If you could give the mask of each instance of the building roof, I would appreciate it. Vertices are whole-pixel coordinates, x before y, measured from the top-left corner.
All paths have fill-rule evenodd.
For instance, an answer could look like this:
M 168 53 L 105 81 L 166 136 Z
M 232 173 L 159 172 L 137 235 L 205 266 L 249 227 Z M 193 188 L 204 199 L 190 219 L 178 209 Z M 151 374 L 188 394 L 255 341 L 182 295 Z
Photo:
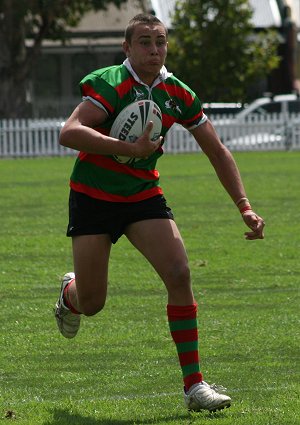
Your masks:
M 105 46 L 121 46 L 123 39 L 125 26 L 133 16 L 146 10 L 148 11 L 153 10 L 158 18 L 164 22 L 168 28 L 171 28 L 172 14 L 175 8 L 176 0 L 141 0 L 138 2 L 135 0 L 129 0 L 118 9 L 114 4 L 109 4 L 107 11 L 92 12 L 85 14 L 79 24 L 76 28 L 69 28 L 69 32 L 73 35 L 69 38 L 68 46 L 79 46 L 87 44 L 90 46 L 100 45 Z M 257 28 L 282 27 L 282 19 L 279 6 L 289 5 L 291 9 L 293 21 L 300 27 L 300 0 L 248 0 L 250 5 L 253 9 L 252 24 Z M 44 40 L 43 47 L 61 45 L 59 41 L 55 42 L 51 40 Z
M 279 8 L 276 0 L 249 0 L 250 4 L 253 10 L 252 23 L 255 27 L 259 28 L 280 27 L 282 26 L 282 20 Z
M 85 46 L 89 48 L 95 48 L 95 46 L 99 46 L 103 49 L 107 48 L 111 50 L 111 46 L 117 46 L 120 50 L 124 37 L 124 33 L 125 27 L 131 18 L 137 14 L 142 12 L 142 6 L 134 0 L 127 0 L 119 9 L 112 2 L 106 10 L 98 11 L 99 12 L 92 11 L 85 14 L 77 26 L 68 28 L 68 33 L 69 35 L 67 44 L 63 48 L 67 49 Z M 45 39 L 43 42 L 43 47 L 48 49 L 51 48 L 53 49 L 62 48 L 62 42 L 59 40 L 49 40 Z M 28 45 L 32 45 L 32 40 L 27 40 Z
M 276 0 L 249 0 L 250 5 L 253 9 L 254 13 L 252 18 L 252 22 L 254 26 L 258 28 L 279 27 L 282 25 L 282 22 L 279 8 Z M 163 21 L 167 26 L 167 27 L 171 27 L 171 20 L 172 12 L 175 7 L 176 0 L 152 0 L 152 4 L 153 8 L 156 13 L 157 17 Z
M 171 23 L 172 13 L 174 11 L 175 7 L 176 0 L 151 0 L 153 10 L 154 10 L 157 17 L 169 28 L 171 27 Z
M 141 12 L 141 7 L 133 0 L 129 0 L 118 9 L 114 4 L 109 4 L 107 11 L 102 11 L 96 12 L 92 11 L 84 15 L 78 26 L 74 29 L 71 29 L 71 31 L 86 32 L 90 31 L 94 32 L 99 31 L 99 32 L 108 31 L 106 32 L 117 31 L 124 32 L 125 26 L 132 17 Z

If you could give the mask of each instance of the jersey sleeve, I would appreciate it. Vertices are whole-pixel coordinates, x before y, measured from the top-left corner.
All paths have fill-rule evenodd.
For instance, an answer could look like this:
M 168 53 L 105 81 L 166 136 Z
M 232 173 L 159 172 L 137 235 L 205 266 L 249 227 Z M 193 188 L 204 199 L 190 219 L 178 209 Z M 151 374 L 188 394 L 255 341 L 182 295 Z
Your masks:
M 204 112 L 202 104 L 200 100 L 196 94 L 190 89 L 186 87 L 185 91 L 184 108 L 182 118 L 180 123 L 188 130 L 193 130 L 193 129 L 207 121 L 207 117 Z
M 171 99 L 171 100 L 167 102 L 169 107 L 176 109 L 179 114 L 177 114 L 178 119 L 176 121 L 187 129 L 192 130 L 206 121 L 207 121 L 207 117 L 204 113 L 202 104 L 199 98 L 193 90 L 188 86 L 177 78 L 173 76 L 170 80 L 170 84 L 168 84 L 168 89 Z
M 207 121 L 207 117 L 204 112 L 201 103 L 197 97 L 196 97 L 190 109 L 187 113 L 187 117 L 185 118 L 181 124 L 188 130 L 192 130 Z
M 95 73 L 91 73 L 84 78 L 79 84 L 83 101 L 89 100 L 102 109 L 110 116 L 114 113 L 116 107 L 117 101 L 117 94 L 114 88 L 106 81 L 100 76 Z

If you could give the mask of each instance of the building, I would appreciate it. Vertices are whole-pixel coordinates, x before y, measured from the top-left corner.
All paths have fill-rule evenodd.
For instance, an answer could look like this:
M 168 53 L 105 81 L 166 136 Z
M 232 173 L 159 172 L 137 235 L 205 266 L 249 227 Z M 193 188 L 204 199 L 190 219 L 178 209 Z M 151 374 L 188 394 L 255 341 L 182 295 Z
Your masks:
M 144 11 L 152 11 L 171 28 L 172 23 L 171 19 L 176 0 L 128 0 L 127 4 L 123 5 L 120 10 L 111 4 L 107 12 L 90 13 L 84 16 L 78 27 L 69 31 L 70 36 L 65 44 L 60 42 L 44 41 L 42 49 L 42 54 L 33 72 L 30 91 L 34 117 L 52 116 L 68 116 L 80 99 L 78 84 L 82 77 L 92 70 L 108 65 L 121 63 L 124 59 L 122 48 L 124 25 L 135 14 Z M 296 60 L 297 47 L 300 43 L 300 38 L 297 45 L 297 30 L 300 26 L 299 0 L 248 0 L 254 11 L 253 22 L 257 32 L 271 27 L 277 30 L 281 38 L 280 53 L 282 57 L 280 68 L 257 88 L 258 97 L 265 91 L 271 91 L 275 93 L 287 93 L 299 87 L 296 75 L 300 76 L 300 60 Z
M 277 31 L 280 39 L 279 55 L 282 59 L 279 68 L 273 72 L 266 80 L 257 82 L 256 87 L 251 87 L 249 90 L 257 96 L 261 96 L 266 91 L 277 94 L 282 93 L 288 93 L 296 90 L 300 93 L 300 0 L 249 0 L 249 3 L 253 10 L 252 24 L 254 25 L 256 33 L 268 29 L 273 29 Z M 171 16 L 175 6 L 176 0 L 152 0 L 153 7 L 158 17 L 168 24 L 171 28 Z
M 290 7 L 291 13 L 291 18 L 292 20 L 295 24 L 297 29 L 296 33 L 296 50 L 295 54 L 296 58 L 295 60 L 296 62 L 295 66 L 296 82 L 296 88 L 299 93 L 300 91 L 300 0 L 286 0 L 287 5 Z
M 80 101 L 80 95 L 78 83 L 86 74 L 98 68 L 121 63 L 125 58 L 122 48 L 122 44 L 124 37 L 124 25 L 136 14 L 149 9 L 148 1 L 138 2 L 134 0 L 129 1 L 119 9 L 112 4 L 107 11 L 92 12 L 85 15 L 76 29 L 70 28 L 68 40 L 64 44 L 60 41 L 55 42 L 47 40 L 43 42 L 42 52 L 38 63 L 33 72 L 30 90 L 31 94 L 33 114 L 36 117 L 67 116 Z

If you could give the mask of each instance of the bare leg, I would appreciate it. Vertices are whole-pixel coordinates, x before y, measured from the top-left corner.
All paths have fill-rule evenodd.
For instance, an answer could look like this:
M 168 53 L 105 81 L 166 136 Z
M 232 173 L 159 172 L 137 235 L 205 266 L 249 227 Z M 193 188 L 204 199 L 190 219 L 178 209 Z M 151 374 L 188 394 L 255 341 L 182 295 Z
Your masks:
M 186 251 L 180 234 L 175 222 L 167 219 L 152 219 L 134 223 L 128 226 L 125 233 L 130 242 L 148 259 L 163 281 L 168 292 L 168 303 L 174 305 L 190 305 L 194 303 L 194 298 L 191 286 L 190 273 Z
M 68 292 L 68 298 L 73 307 L 80 312 L 88 316 L 94 315 L 104 307 L 107 293 L 108 275 L 108 265 L 111 246 L 110 236 L 106 235 L 84 235 L 72 238 L 75 279 L 75 283 L 70 286 Z

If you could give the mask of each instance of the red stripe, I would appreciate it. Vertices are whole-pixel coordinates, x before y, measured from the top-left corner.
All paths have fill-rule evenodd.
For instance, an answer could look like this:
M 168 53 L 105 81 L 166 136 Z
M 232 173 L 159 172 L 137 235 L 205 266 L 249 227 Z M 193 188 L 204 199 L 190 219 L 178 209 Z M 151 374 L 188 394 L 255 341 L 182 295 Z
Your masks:
M 196 318 L 197 314 L 197 303 L 195 302 L 194 304 L 186 306 L 180 306 L 167 304 L 167 313 L 169 321 L 186 320 L 190 320 Z
M 196 341 L 198 338 L 198 331 L 196 327 L 195 329 L 191 329 L 174 331 L 171 332 L 172 337 L 175 343 L 175 344 L 179 343 Z
M 173 116 L 166 114 L 162 114 L 162 125 L 167 128 L 169 129 L 176 121 L 176 118 Z
M 190 122 L 192 124 L 193 122 L 199 120 L 197 119 L 202 118 L 204 111 L 203 113 L 203 109 L 201 109 L 200 112 L 195 115 L 191 118 L 187 119 L 189 120 L 182 120 L 177 122 L 182 123 L 188 126 Z
M 240 213 L 242 214 L 247 211 L 252 211 L 252 209 L 250 205 L 248 205 L 240 209 Z
M 192 374 L 187 376 L 184 378 L 185 390 L 188 391 L 191 386 L 197 383 L 199 383 L 203 381 L 203 376 L 201 372 L 196 372 Z
M 87 84 L 83 84 L 82 87 L 82 92 L 84 96 L 89 96 L 95 99 L 102 104 L 103 104 L 106 109 L 111 113 L 113 113 L 114 109 L 112 105 L 111 104 L 107 102 L 107 100 L 94 90 L 93 87 Z
M 154 187 L 136 194 L 128 196 L 123 196 L 115 194 L 111 194 L 100 189 L 90 187 L 84 184 L 70 181 L 70 187 L 74 190 L 85 194 L 93 198 L 94 198 L 111 202 L 136 202 L 144 200 L 150 198 L 154 196 L 163 194 L 162 188 L 158 187 Z
M 185 366 L 189 364 L 195 363 L 199 363 L 199 354 L 197 350 L 193 351 L 192 351 L 178 354 L 180 363 L 181 366 Z
M 190 107 L 194 101 L 194 97 L 186 90 L 182 87 L 175 85 L 171 85 L 164 83 L 160 83 L 156 88 L 166 91 L 171 96 L 175 96 L 183 100 L 188 107 Z
M 102 168 L 106 169 L 123 174 L 130 175 L 140 179 L 147 180 L 158 180 L 159 176 L 159 173 L 157 169 L 151 170 L 136 169 L 123 164 L 119 163 L 108 157 L 103 155 L 97 155 L 87 154 L 81 151 L 78 156 L 81 161 L 91 163 L 96 165 Z
M 134 85 L 134 80 L 130 77 L 124 81 L 119 85 L 115 88 L 120 98 L 123 98 L 131 89 Z
M 64 302 L 67 308 L 69 308 L 70 311 L 75 314 L 81 314 L 78 310 L 74 308 L 69 299 L 68 294 L 69 289 L 71 284 L 76 281 L 74 280 L 76 279 L 72 279 L 67 285 L 64 290 L 63 292 L 64 296 Z

